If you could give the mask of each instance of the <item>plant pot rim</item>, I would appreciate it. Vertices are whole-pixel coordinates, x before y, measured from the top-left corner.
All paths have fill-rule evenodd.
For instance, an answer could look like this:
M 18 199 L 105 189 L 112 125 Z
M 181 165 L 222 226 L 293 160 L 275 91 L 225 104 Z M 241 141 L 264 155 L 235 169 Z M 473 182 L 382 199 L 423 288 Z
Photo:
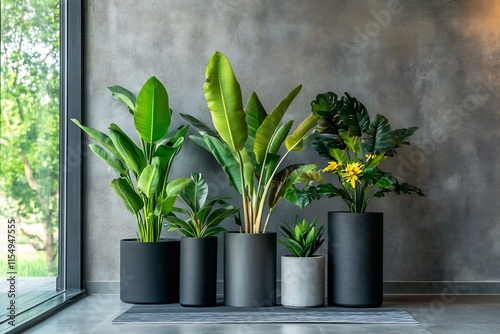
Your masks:
M 237 231 L 226 231 L 223 233 L 229 234 L 233 234 L 250 235 L 262 235 L 277 234 L 277 232 L 268 232 L 270 231 L 265 232 L 253 233 L 248 233 Z
M 328 211 L 328 213 L 334 213 L 351 214 L 358 214 L 362 215 L 367 214 L 383 214 L 383 212 L 373 211 L 363 212 L 359 212 L 341 211 Z
M 294 255 L 286 254 L 288 255 L 283 255 L 280 257 L 285 258 L 295 258 L 300 261 L 301 260 L 310 259 L 314 259 L 323 258 L 326 256 L 324 255 L 315 255 L 307 257 L 299 257 Z
M 122 242 L 134 242 L 144 244 L 162 243 L 165 242 L 173 242 L 180 241 L 180 239 L 170 238 L 163 238 L 161 239 L 157 242 L 142 242 L 137 240 L 137 238 L 127 238 L 119 240 Z
M 182 236 L 181 239 L 201 239 L 199 240 L 206 239 L 210 239 L 217 238 L 217 236 L 213 236 L 214 235 L 210 236 L 201 237 L 194 237 Z

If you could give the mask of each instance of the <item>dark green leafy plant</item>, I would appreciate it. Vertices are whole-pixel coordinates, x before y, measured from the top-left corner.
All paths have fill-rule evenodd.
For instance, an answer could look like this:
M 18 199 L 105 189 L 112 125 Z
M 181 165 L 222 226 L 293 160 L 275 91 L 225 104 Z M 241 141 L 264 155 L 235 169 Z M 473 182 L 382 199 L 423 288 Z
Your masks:
M 383 197 L 387 193 L 392 192 L 398 194 L 417 194 L 424 197 L 421 189 L 407 183 L 400 183 L 391 173 L 382 171 L 378 166 L 389 157 L 394 157 L 398 148 L 403 145 L 410 145 L 408 138 L 419 128 L 415 127 L 391 130 L 388 120 L 384 116 L 377 114 L 375 118 L 371 119 L 364 105 L 355 98 L 346 93 L 340 98 L 331 91 L 323 94 L 319 94 L 311 104 L 312 108 L 312 114 L 319 118 L 317 132 L 313 145 L 318 154 L 328 159 L 328 166 L 324 168 L 322 172 L 329 172 L 337 177 L 338 185 L 330 183 L 318 185 L 317 190 L 320 195 L 332 197 L 339 196 L 348 206 L 351 212 L 364 212 L 371 199 L 375 197 Z M 374 192 L 368 192 L 372 187 L 379 188 Z
M 215 235 L 226 230 L 218 225 L 225 219 L 231 217 L 236 217 L 238 213 L 238 209 L 226 202 L 227 197 L 219 197 L 212 199 L 208 199 L 208 185 L 202 177 L 202 173 L 192 173 L 191 178 L 192 182 L 186 187 L 182 191 L 179 196 L 186 208 L 178 208 L 174 207 L 172 211 L 166 218 L 170 223 L 169 231 L 178 230 L 186 237 L 202 238 Z M 184 220 L 178 217 L 173 213 L 180 213 L 188 218 Z M 216 206 L 217 209 L 213 210 Z
M 251 94 L 244 108 L 240 86 L 229 61 L 221 52 L 215 52 L 207 65 L 204 89 L 205 97 L 215 130 L 190 115 L 181 115 L 199 130 L 199 136 L 189 136 L 193 141 L 211 153 L 227 176 L 230 184 L 242 196 L 243 222 L 240 231 L 247 233 L 261 233 L 265 232 L 271 214 L 286 192 L 287 188 L 305 178 L 307 173 L 316 169 L 316 165 L 293 165 L 285 168 L 282 173 L 281 165 L 290 152 L 302 150 L 306 140 L 316 125 L 317 119 L 316 115 L 310 115 L 303 120 L 291 134 L 289 134 L 293 124 L 293 120 L 281 124 L 286 111 L 301 89 L 301 84 L 295 88 L 268 114 L 255 93 Z M 265 216 L 266 200 L 268 209 Z M 286 150 L 281 149 L 284 143 Z
M 297 257 L 312 257 L 322 244 L 323 244 L 324 240 L 322 236 L 324 232 L 324 226 L 321 226 L 316 230 L 316 218 L 309 225 L 305 219 L 301 219 L 296 215 L 296 222 L 292 229 L 286 222 L 281 227 L 282 233 L 285 239 L 286 240 L 278 240 Z
M 142 87 L 136 98 L 133 94 L 124 88 L 117 86 L 109 87 L 114 97 L 125 104 L 132 115 L 136 131 L 139 136 L 140 147 L 121 129 L 117 125 L 112 123 L 109 128 L 109 136 L 95 129 L 82 125 L 75 119 L 71 119 L 75 124 L 101 145 L 91 144 L 89 146 L 93 153 L 115 170 L 119 177 L 111 181 L 111 187 L 118 195 L 126 207 L 136 218 L 138 229 L 138 240 L 142 242 L 159 242 L 162 230 L 164 217 L 171 212 L 179 193 L 192 181 L 188 178 L 180 178 L 169 181 L 169 174 L 174 158 L 181 149 L 188 127 L 182 126 L 168 134 L 171 119 L 172 111 L 169 107 L 169 100 L 167 92 L 162 83 L 155 77 L 151 77 Z

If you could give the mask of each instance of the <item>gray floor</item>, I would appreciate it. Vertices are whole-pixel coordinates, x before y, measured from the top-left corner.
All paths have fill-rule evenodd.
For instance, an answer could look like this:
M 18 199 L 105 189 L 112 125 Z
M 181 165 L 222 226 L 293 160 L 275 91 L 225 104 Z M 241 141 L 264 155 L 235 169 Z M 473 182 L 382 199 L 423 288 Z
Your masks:
M 419 333 L 465 333 L 469 334 L 500 333 L 500 296 L 463 296 L 443 295 L 418 296 L 412 295 L 386 296 L 382 307 L 391 308 L 406 308 L 421 324 L 389 325 L 306 324 L 277 324 L 213 325 L 133 325 L 111 324 L 112 320 L 131 306 L 120 301 L 118 295 L 90 295 L 24 333 L 53 333 L 79 334 L 116 333 L 155 333 L 200 334 L 228 333 L 235 334 L 266 334 L 271 333 L 294 334 L 363 333 L 402 333 L 406 334 Z

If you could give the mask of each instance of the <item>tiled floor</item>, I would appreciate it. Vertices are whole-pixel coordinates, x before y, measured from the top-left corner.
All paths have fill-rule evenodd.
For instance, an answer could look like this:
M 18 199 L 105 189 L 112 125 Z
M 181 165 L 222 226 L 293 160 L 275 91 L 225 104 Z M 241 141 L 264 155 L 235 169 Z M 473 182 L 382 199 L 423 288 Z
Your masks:
M 268 334 L 272 333 L 289 334 L 369 333 L 402 333 L 406 334 L 421 333 L 450 333 L 457 334 L 464 333 L 471 334 L 500 333 L 500 296 L 458 296 L 446 295 L 416 296 L 412 295 L 396 296 L 386 296 L 382 307 L 393 308 L 406 308 L 421 324 L 389 325 L 306 324 L 271 324 L 217 325 L 134 325 L 112 324 L 112 320 L 131 306 L 120 301 L 118 295 L 91 295 L 79 301 L 24 333 L 52 334 L 59 333 L 73 334 L 80 333 L 92 334 L 111 333 L 164 333 L 187 334 Z

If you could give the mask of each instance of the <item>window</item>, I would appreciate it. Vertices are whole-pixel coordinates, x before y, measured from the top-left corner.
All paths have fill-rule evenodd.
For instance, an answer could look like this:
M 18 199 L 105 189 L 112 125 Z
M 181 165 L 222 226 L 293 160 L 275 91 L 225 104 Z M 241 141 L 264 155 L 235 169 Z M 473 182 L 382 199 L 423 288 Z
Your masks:
M 82 13 L 82 0 L 0 0 L 1 5 L 0 152 L 0 240 L 1 254 L 7 254 L 0 258 L 1 298 L 2 305 L 13 305 L 10 309 L 0 310 L 0 330 L 22 331 L 38 315 L 46 312 L 68 299 L 81 293 L 81 218 L 80 203 L 81 161 L 79 151 L 81 136 L 78 130 L 68 126 L 68 120 L 73 117 L 81 119 L 82 61 L 81 23 Z

